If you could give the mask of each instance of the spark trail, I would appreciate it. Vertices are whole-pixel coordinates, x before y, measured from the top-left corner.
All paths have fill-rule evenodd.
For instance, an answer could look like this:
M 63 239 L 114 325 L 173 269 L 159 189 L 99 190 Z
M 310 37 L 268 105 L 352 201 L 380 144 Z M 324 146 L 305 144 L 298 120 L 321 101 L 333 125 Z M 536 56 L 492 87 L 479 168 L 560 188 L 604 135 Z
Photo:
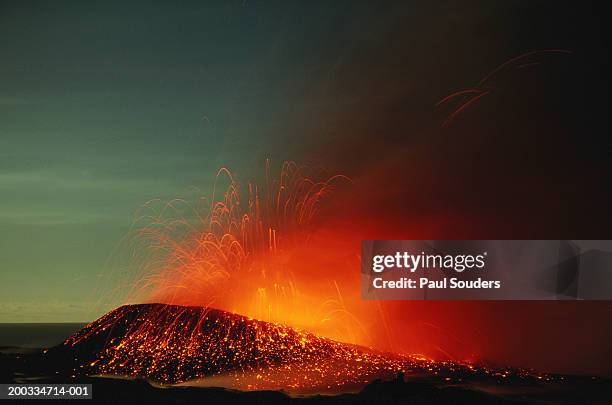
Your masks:
M 337 296 L 309 291 L 314 283 L 323 277 L 332 293 L 339 292 L 333 285 L 333 270 L 316 278 L 300 276 L 316 267 L 317 260 L 308 250 L 315 222 L 326 201 L 336 188 L 351 181 L 342 174 L 324 178 L 311 169 L 297 166 L 294 162 L 284 162 L 277 177 L 271 174 L 270 163 L 266 162 L 265 179 L 262 185 L 257 183 L 239 184 L 230 170 L 222 167 L 217 174 L 212 194 L 202 207 L 195 207 L 177 199 L 160 208 L 150 203 L 135 222 L 133 235 L 128 244 L 133 257 L 127 275 L 136 278 L 122 283 L 128 293 L 119 303 L 158 302 L 177 305 L 192 305 L 219 308 L 263 320 L 316 329 L 324 318 L 334 329 L 347 328 L 340 323 L 357 322 L 339 304 L 334 307 L 329 304 L 342 301 Z M 324 255 L 330 256 L 333 252 L 329 249 Z M 308 255 L 308 262 L 302 260 Z

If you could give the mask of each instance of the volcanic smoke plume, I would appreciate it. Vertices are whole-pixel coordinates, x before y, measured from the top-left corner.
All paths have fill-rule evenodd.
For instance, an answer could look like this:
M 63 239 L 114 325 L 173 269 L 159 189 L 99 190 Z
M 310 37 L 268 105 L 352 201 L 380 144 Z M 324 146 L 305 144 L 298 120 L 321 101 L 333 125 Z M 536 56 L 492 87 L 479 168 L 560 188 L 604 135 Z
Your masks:
M 189 307 L 160 304 L 126 305 L 110 312 L 86 327 L 66 341 L 61 349 L 70 351 L 78 362 L 77 373 L 92 375 L 111 375 L 143 378 L 160 383 L 175 383 L 200 381 L 204 384 L 243 389 L 282 389 L 301 393 L 348 390 L 358 388 L 378 378 L 392 378 L 399 373 L 417 376 L 430 376 L 445 382 L 468 380 L 540 381 L 553 378 L 520 370 L 494 370 L 478 366 L 448 362 L 436 362 L 420 357 L 384 353 L 354 345 L 342 343 L 282 325 L 252 319 L 224 311 L 201 307 Z

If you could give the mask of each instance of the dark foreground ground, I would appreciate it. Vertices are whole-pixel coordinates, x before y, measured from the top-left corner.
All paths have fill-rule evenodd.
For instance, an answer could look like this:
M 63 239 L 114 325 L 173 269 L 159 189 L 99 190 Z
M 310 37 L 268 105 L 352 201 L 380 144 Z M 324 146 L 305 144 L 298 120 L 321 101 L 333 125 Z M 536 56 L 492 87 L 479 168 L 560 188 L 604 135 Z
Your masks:
M 63 360 L 50 358 L 36 349 L 22 350 L 3 348 L 0 354 L 0 383 L 88 383 L 93 385 L 93 399 L 90 403 L 101 404 L 145 403 L 150 404 L 260 404 L 266 403 L 337 404 L 542 404 L 612 404 L 612 383 L 608 380 L 589 377 L 565 377 L 562 383 L 552 384 L 548 383 L 524 385 L 509 383 L 497 386 L 462 385 L 445 386 L 430 377 L 411 377 L 405 381 L 398 379 L 387 381 L 374 381 L 357 393 L 303 397 L 291 397 L 284 392 L 258 391 L 245 392 L 214 388 L 181 387 L 165 388 L 154 386 L 143 380 L 128 380 L 79 376 L 73 378 Z M 32 404 L 31 400 L 14 400 L 10 402 L 24 402 Z M 46 400 L 46 403 L 60 402 L 56 400 Z

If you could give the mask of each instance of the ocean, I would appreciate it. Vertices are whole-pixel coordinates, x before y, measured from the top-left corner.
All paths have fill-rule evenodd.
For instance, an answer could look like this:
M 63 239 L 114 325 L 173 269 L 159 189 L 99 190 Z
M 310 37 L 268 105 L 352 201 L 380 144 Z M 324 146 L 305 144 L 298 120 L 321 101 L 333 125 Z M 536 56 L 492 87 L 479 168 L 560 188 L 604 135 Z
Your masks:
M 82 323 L 0 323 L 0 349 L 13 348 L 22 348 L 27 349 L 52 347 L 61 343 L 72 334 L 86 325 Z

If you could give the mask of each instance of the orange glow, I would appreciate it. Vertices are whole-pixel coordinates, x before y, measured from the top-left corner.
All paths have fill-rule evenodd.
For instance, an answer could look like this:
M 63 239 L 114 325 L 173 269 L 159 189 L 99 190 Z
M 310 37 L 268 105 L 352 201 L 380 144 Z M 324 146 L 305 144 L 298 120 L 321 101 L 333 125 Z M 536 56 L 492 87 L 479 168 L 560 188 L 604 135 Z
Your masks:
M 189 307 L 158 304 L 143 304 L 120 307 L 89 325 L 66 341 L 64 347 L 77 349 L 73 356 L 81 359 L 80 366 L 76 371 L 88 374 L 142 377 L 163 384 L 187 383 L 202 386 L 221 386 L 237 389 L 282 389 L 291 393 L 308 393 L 335 392 L 356 390 L 377 378 L 433 376 L 440 381 L 460 381 L 466 378 L 477 380 L 490 379 L 497 381 L 508 378 L 524 381 L 536 379 L 553 380 L 551 376 L 533 373 L 525 370 L 492 369 L 481 366 L 444 361 L 437 362 L 420 356 L 411 356 L 386 353 L 335 341 L 283 325 L 255 320 L 227 312 L 201 307 Z M 104 342 L 104 346 L 100 349 L 96 342 Z
M 132 266 L 138 270 L 136 280 L 131 283 L 126 303 L 152 304 L 119 307 L 66 341 L 65 346 L 77 349 L 85 344 L 88 355 L 81 358 L 79 372 L 143 377 L 162 383 L 191 383 L 245 389 L 283 389 L 296 392 L 344 391 L 361 387 L 374 379 L 393 377 L 397 372 L 423 374 L 450 381 L 472 375 L 476 378 L 531 378 L 535 373 L 518 370 L 493 370 L 473 363 L 473 352 L 460 357 L 448 346 L 469 347 L 454 330 L 461 330 L 465 318 L 453 315 L 470 304 L 453 303 L 452 308 L 444 303 L 363 301 L 360 296 L 359 239 L 419 237 L 436 229 L 426 217 L 408 227 L 405 223 L 376 220 L 389 214 L 382 210 L 369 210 L 367 215 L 360 215 L 353 183 L 343 175 L 324 177 L 286 161 L 277 177 L 271 176 L 268 162 L 264 183 L 241 185 L 227 168 L 218 171 L 212 197 L 194 206 L 178 199 L 156 209 L 152 202 L 137 220 L 135 237 L 131 241 Z M 101 337 L 103 345 L 86 346 Z M 351 192 L 339 193 L 339 188 L 348 186 Z M 385 194 L 376 193 L 375 198 L 386 198 Z M 378 205 L 360 202 L 367 208 Z M 437 318 L 445 327 L 429 319 Z
M 136 249 L 147 251 L 144 257 L 138 256 L 141 275 L 132 286 L 128 302 L 157 302 L 169 304 L 214 307 L 258 319 L 306 329 L 318 334 L 350 343 L 369 344 L 367 333 L 359 318 L 350 311 L 357 298 L 345 298 L 346 286 L 338 283 L 338 274 L 349 268 L 354 271 L 350 288 L 358 292 L 358 259 L 353 248 L 348 248 L 331 233 L 317 227 L 318 215 L 336 188 L 351 184 L 347 177 L 340 175 L 323 178 L 310 169 L 299 167 L 294 162 L 284 162 L 278 176 L 271 175 L 270 163 L 266 162 L 264 184 L 251 183 L 241 186 L 228 169 L 222 168 L 217 174 L 212 197 L 201 207 L 188 206 L 184 201 L 174 201 L 159 210 L 152 209 L 137 222 L 147 225 L 137 228 Z

